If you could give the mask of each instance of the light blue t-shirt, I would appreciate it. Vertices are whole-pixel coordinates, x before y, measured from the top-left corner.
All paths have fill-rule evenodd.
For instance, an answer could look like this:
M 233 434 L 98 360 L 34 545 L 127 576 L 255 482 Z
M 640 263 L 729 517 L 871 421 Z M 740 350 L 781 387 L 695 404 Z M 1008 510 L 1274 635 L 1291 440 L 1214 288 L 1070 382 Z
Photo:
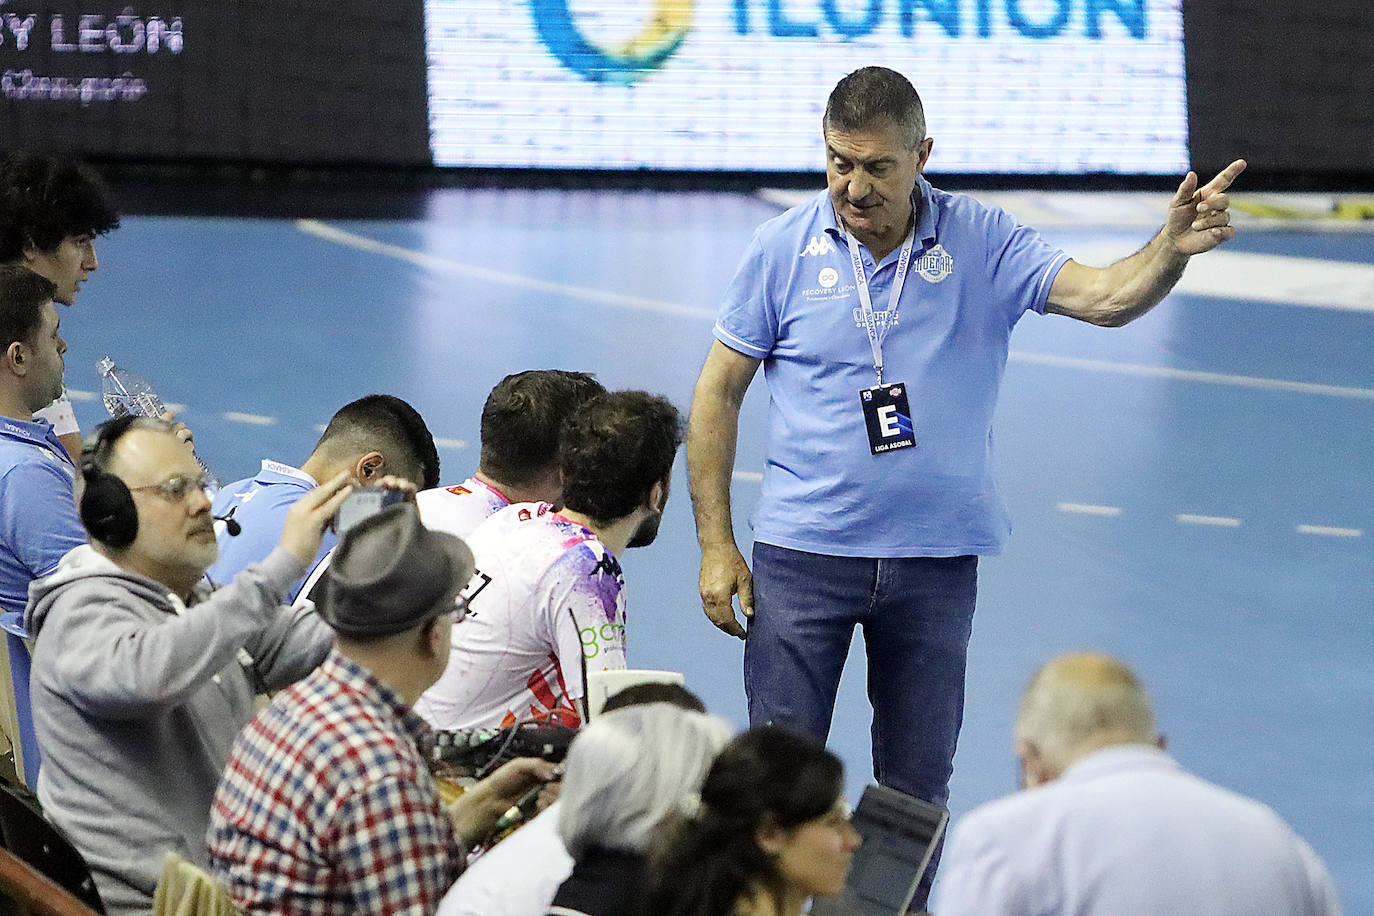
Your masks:
M 73 496 L 75 465 L 46 420 L 30 422 L 0 417 L 0 610 L 23 613 L 27 603 L 29 583 L 52 572 L 66 552 L 88 541 L 78 515 Z
M 213 503 L 213 514 L 221 518 L 232 513 L 232 518 L 242 527 L 239 535 L 231 536 L 223 529 L 218 536 L 219 558 L 206 575 L 216 585 L 225 585 L 244 568 L 265 559 L 280 542 L 287 512 L 303 495 L 319 485 L 312 476 L 294 467 L 270 460 L 263 460 L 260 472 L 256 477 L 231 483 L 220 490 Z M 317 558 L 310 564 L 311 571 L 336 543 L 338 537 L 331 531 L 325 531 Z M 287 594 L 288 603 L 294 601 L 307 576 L 293 583 Z
M 859 245 L 880 327 L 887 327 L 883 347 L 885 383 L 903 383 L 911 409 L 917 446 L 874 456 L 870 450 L 859 393 L 877 382 L 848 248 L 826 192 L 759 227 L 727 292 L 714 336 L 729 348 L 762 361 L 770 396 L 767 461 L 754 532 L 757 540 L 777 546 L 823 554 L 866 557 L 947 556 L 999 553 L 1010 531 L 1009 517 L 991 475 L 992 421 L 1014 324 L 1028 309 L 1043 313 L 1052 282 L 1069 257 L 1000 209 L 935 189 L 920 177 L 912 202 L 918 208 L 912 261 L 895 316 L 888 308 L 900 247 L 875 266 L 868 250 Z

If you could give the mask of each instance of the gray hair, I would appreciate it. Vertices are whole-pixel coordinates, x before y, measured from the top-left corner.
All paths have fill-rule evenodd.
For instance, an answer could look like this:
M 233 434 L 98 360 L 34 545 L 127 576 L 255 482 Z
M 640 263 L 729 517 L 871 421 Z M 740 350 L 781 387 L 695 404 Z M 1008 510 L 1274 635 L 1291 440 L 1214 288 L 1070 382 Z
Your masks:
M 570 854 L 577 860 L 594 847 L 637 853 L 645 851 L 660 825 L 694 799 L 713 760 L 731 737 L 732 728 L 721 719 L 661 702 L 623 708 L 594 719 L 573 741 L 566 760 L 566 771 L 560 795 L 559 832 Z
M 871 66 L 850 73 L 839 81 L 829 96 L 823 118 L 823 132 L 833 128 L 849 133 L 860 133 L 891 125 L 899 130 L 911 149 L 926 138 L 926 125 L 922 102 L 915 88 L 905 76 L 890 68 Z
M 1083 754 L 1114 744 L 1154 742 L 1157 738 L 1156 721 L 1148 696 L 1134 673 L 1121 661 L 1104 653 L 1084 652 L 1064 654 L 1045 664 L 1033 677 L 1022 699 L 1015 726 L 1015 739 L 1032 745 L 1044 763 L 1058 775 Z

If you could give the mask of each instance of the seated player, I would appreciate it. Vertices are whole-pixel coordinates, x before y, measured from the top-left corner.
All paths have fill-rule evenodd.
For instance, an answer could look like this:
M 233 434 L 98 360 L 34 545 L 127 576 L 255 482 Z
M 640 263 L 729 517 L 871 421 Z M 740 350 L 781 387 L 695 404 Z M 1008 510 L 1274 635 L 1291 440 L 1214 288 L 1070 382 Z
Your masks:
M 626 548 L 646 546 L 654 541 L 668 497 L 672 464 L 682 437 L 680 414 L 666 399 L 639 391 L 622 391 L 596 397 L 579 407 L 563 432 L 559 453 L 564 505 L 561 511 L 546 503 L 514 504 L 492 515 L 468 538 L 478 569 L 466 593 L 470 613 L 453 631 L 453 651 L 445 674 L 415 707 L 433 726 L 446 729 L 503 725 L 557 716 L 569 725 L 581 722 L 576 702 L 584 696 L 582 669 L 626 668 L 624 580 L 618 558 Z
M 481 459 L 476 473 L 459 485 L 425 490 L 416 499 L 426 526 L 465 538 L 490 515 L 512 503 L 535 502 L 561 503 L 562 484 L 558 473 L 557 456 L 559 436 L 567 420 L 583 402 L 606 391 L 589 373 L 554 370 L 531 370 L 506 376 L 490 393 L 481 412 Z

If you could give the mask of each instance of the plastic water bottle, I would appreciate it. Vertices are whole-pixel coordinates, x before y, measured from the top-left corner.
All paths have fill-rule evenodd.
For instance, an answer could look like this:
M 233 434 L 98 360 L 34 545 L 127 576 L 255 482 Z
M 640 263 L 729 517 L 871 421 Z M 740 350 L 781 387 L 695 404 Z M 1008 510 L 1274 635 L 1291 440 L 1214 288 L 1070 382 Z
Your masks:
M 102 379 L 102 398 L 105 408 L 113 419 L 130 415 L 159 417 L 166 412 L 163 402 L 146 379 L 117 365 L 108 357 L 104 357 L 95 365 Z
M 148 380 L 115 364 L 111 358 L 105 357 L 97 362 L 96 367 L 101 377 L 103 405 L 113 419 L 131 415 L 138 416 L 160 417 L 167 412 L 165 405 Z M 209 490 L 217 490 L 221 483 L 192 447 L 192 453 L 206 475 Z

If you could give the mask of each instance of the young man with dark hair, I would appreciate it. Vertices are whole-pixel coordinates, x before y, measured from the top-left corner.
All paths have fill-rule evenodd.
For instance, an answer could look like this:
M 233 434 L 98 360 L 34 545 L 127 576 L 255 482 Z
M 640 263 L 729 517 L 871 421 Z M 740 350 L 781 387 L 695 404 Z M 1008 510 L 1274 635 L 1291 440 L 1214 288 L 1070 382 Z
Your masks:
M 468 537 L 478 568 L 467 592 L 471 613 L 453 630 L 453 652 L 443 678 L 417 703 L 416 710 L 438 728 L 498 726 L 532 718 L 556 718 L 574 725 L 582 719 L 577 703 L 584 695 L 582 671 L 626 668 L 624 579 L 618 559 L 626 548 L 646 546 L 654 540 L 668 496 L 671 468 L 682 437 L 680 414 L 666 399 L 637 390 L 600 395 L 584 403 L 570 418 L 561 438 L 557 464 L 564 484 L 563 509 L 544 503 L 514 504 L 492 515 Z
M 31 679 L 34 726 L 44 758 L 36 789 L 46 814 L 70 836 L 91 867 L 108 914 L 147 914 L 167 850 L 206 866 L 204 839 L 211 801 L 235 736 L 254 714 L 254 695 L 286 686 L 318 666 L 329 648 L 329 630 L 313 615 L 295 614 L 280 605 L 284 592 L 316 554 L 323 530 L 350 489 L 342 473 L 302 497 L 288 512 L 275 550 L 216 591 L 203 579 L 217 552 L 203 472 L 171 422 L 133 417 L 103 423 L 82 459 L 83 489 L 79 511 L 91 542 L 66 554 L 56 571 L 33 586 L 23 624 L 34 639 Z
M 59 316 L 54 304 L 55 284 L 22 266 L 0 265 L 0 388 L 0 522 L 0 610 L 22 612 L 27 601 L 30 582 L 53 571 L 64 554 L 87 541 L 73 499 L 76 466 L 47 421 L 35 418 L 36 411 L 51 404 L 61 393 L 66 345 L 59 333 Z
M 0 264 L 22 265 L 55 283 L 54 302 L 73 306 L 81 285 L 98 266 L 94 245 L 95 238 L 119 227 L 119 218 L 108 187 L 90 167 L 70 159 L 17 152 L 0 161 Z M 53 403 L 39 411 L 43 419 L 53 424 L 61 441 L 73 457 L 80 453 L 81 441 L 78 425 L 64 392 Z
M 419 694 L 439 677 L 447 660 L 456 597 L 473 572 L 472 554 L 459 538 L 427 529 L 409 503 L 387 508 L 347 530 L 328 571 L 320 613 L 335 631 L 334 648 L 315 673 L 275 698 L 239 736 L 214 800 L 207 840 L 216 875 L 227 884 L 236 904 L 247 913 L 286 916 L 364 914 L 431 914 L 464 866 L 466 846 L 482 839 L 511 804 L 552 775 L 553 764 L 531 759 L 512 760 L 446 807 L 429 771 L 423 749 L 427 728 L 411 708 Z
M 489 394 L 481 414 L 481 454 L 479 468 L 472 477 L 457 486 L 427 490 L 419 495 L 418 502 L 425 525 L 465 538 L 487 517 L 511 503 L 530 502 L 561 503 L 562 485 L 558 474 L 557 455 L 560 433 L 567 420 L 583 402 L 606 391 L 590 373 L 555 370 L 531 370 L 506 376 Z
M 227 485 L 216 495 L 213 508 L 215 517 L 229 517 L 238 524 L 240 534 L 220 533 L 220 557 L 208 574 L 213 582 L 226 582 L 243 568 L 264 558 L 280 535 L 286 512 L 300 497 L 323 481 L 344 472 L 355 486 L 368 486 L 384 476 L 397 476 L 421 487 L 435 487 L 439 478 L 439 459 L 433 438 L 419 413 L 404 400 L 388 395 L 375 394 L 352 401 L 336 412 L 307 460 L 299 469 L 265 458 L 258 476 Z M 308 568 L 313 571 L 338 540 L 332 531 L 325 534 L 317 559 Z M 288 598 L 294 601 L 306 577 L 301 578 L 288 591 Z

